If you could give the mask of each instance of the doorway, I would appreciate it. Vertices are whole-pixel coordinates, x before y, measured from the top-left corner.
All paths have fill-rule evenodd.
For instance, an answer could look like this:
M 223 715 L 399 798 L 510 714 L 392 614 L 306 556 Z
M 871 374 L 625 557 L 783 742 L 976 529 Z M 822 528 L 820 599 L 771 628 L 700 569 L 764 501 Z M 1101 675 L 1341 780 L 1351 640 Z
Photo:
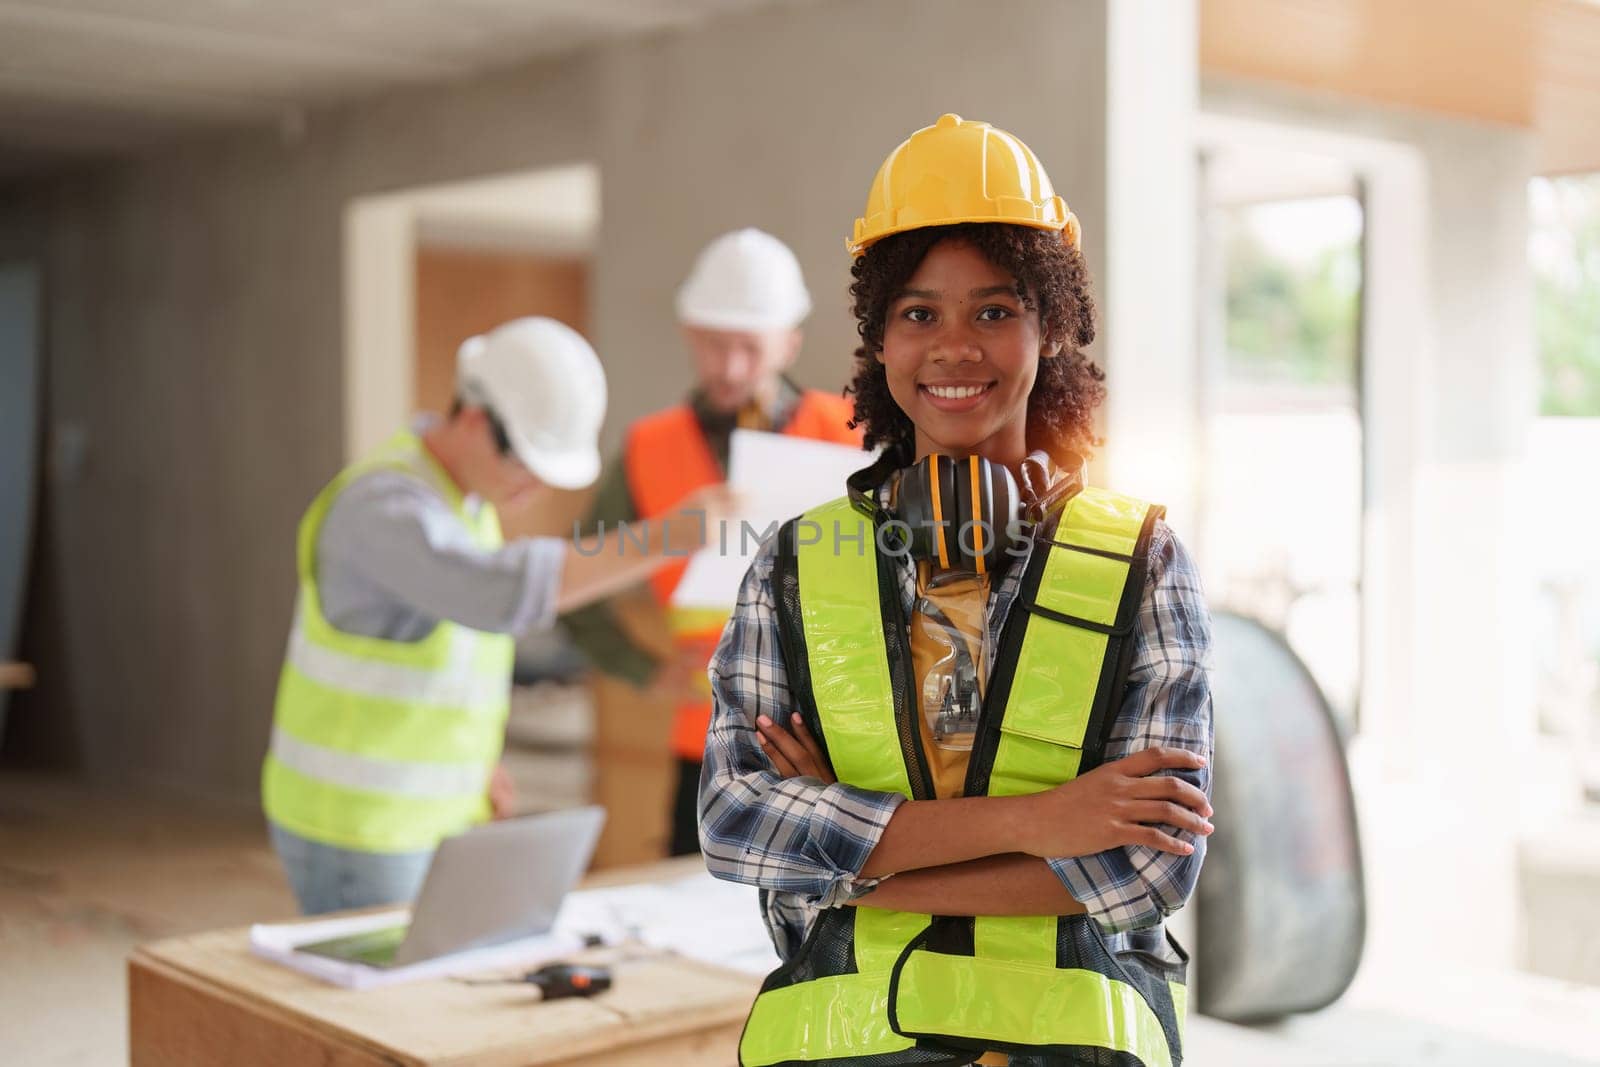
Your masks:
M 533 315 L 552 317 L 587 335 L 590 331 L 590 290 L 600 211 L 599 171 L 594 164 L 581 163 L 458 183 L 423 187 L 353 200 L 345 212 L 345 459 L 350 463 L 371 452 L 401 428 L 448 413 L 454 397 L 456 352 L 463 341 L 514 318 Z M 518 811 L 544 810 L 587 802 L 591 793 L 592 766 L 586 748 L 595 728 L 586 690 L 575 682 L 584 662 L 560 629 L 548 629 L 519 635 L 505 765 L 516 783 Z M 506 537 L 567 536 L 588 505 L 589 491 L 560 491 L 536 501 L 537 510 L 498 513 Z

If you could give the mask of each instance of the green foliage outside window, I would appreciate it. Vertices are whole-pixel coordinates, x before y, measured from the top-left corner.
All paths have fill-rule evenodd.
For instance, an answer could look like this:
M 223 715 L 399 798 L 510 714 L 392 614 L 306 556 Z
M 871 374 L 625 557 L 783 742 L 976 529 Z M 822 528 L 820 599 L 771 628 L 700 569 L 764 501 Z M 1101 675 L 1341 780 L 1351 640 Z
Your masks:
M 1530 261 L 1533 269 L 1536 331 L 1541 364 L 1541 413 L 1547 415 L 1600 417 L 1600 173 L 1549 179 L 1535 179 L 1530 188 Z
M 1296 253 L 1288 255 L 1268 239 L 1268 228 L 1285 225 L 1288 220 L 1273 215 L 1273 205 L 1232 208 L 1226 221 L 1227 319 L 1227 377 L 1233 383 L 1275 386 L 1346 386 L 1354 381 L 1359 339 L 1360 250 L 1357 221 L 1354 230 L 1315 225 L 1291 238 Z M 1337 215 L 1360 211 L 1346 197 L 1326 200 L 1328 210 Z M 1290 235 L 1274 234 L 1280 247 Z

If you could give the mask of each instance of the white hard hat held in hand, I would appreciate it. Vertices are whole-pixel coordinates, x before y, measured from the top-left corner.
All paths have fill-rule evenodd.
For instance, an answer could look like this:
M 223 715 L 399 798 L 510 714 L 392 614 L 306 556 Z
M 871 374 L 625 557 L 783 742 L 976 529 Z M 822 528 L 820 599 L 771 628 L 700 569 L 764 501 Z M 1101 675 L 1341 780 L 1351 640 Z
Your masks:
M 507 322 L 486 334 L 467 339 L 457 351 L 457 391 L 463 403 L 486 407 L 501 421 L 515 457 L 544 483 L 562 489 L 583 488 L 595 482 L 601 466 L 598 441 L 607 401 L 606 381 L 600 361 L 590 344 L 575 330 L 551 318 L 527 317 Z
M 723 330 L 780 330 L 796 328 L 811 311 L 811 302 L 798 261 L 791 250 L 778 238 L 755 228 L 745 228 L 717 237 L 701 252 L 690 274 L 677 293 L 677 313 L 684 325 Z

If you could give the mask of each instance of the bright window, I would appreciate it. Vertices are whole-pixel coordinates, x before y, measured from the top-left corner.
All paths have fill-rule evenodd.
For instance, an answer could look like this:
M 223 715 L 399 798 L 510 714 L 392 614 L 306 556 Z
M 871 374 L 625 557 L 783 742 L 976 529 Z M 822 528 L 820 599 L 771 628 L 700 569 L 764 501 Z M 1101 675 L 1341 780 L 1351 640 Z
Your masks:
M 1354 194 L 1222 203 L 1210 215 L 1219 279 L 1211 287 L 1225 306 L 1209 359 L 1204 404 L 1205 449 L 1202 534 L 1206 573 L 1217 602 L 1282 632 L 1312 672 L 1347 730 L 1355 730 L 1361 678 L 1361 547 L 1363 496 L 1363 436 L 1359 385 L 1362 206 Z

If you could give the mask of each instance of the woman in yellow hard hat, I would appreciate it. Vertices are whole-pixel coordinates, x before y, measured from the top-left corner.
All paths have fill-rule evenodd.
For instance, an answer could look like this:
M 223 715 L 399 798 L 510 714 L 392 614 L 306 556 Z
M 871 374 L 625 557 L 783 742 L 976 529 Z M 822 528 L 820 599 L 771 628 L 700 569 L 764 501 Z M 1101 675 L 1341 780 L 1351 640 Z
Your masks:
M 1192 562 L 1153 504 L 1084 483 L 1094 409 L 1104 396 L 1103 374 L 1081 351 L 1094 337 L 1092 296 L 1074 219 L 1031 151 L 1010 133 L 948 114 L 899 145 L 883 164 L 852 235 L 854 311 L 863 343 L 856 351 L 855 416 L 883 458 L 850 478 L 845 496 L 787 523 L 752 565 L 710 670 L 716 705 L 700 792 L 701 844 L 714 875 L 762 887 L 763 913 L 784 965 L 766 979 L 741 1039 L 741 1064 L 887 1065 L 937 1063 L 1168 1065 L 1181 1063 L 1186 959 L 1162 923 L 1192 892 L 1210 829 L 1209 618 Z

